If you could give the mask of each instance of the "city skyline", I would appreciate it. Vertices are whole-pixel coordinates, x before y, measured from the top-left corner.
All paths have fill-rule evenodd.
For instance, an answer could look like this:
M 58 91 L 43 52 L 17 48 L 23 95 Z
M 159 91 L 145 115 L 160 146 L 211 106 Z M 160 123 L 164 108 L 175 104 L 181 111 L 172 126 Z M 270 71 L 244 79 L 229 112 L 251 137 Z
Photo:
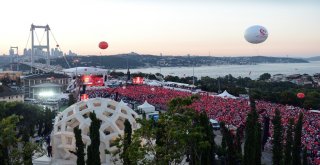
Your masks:
M 46 5 L 40 0 L 25 1 L 21 0 L 14 0 L 2 2 L 3 9 L 0 10 L 3 22 L 0 33 L 0 54 L 7 54 L 11 46 L 19 46 L 19 54 L 23 54 L 23 49 L 31 47 L 30 39 L 27 46 L 30 24 L 41 25 L 49 25 L 62 51 L 66 52 L 70 50 L 81 55 L 109 55 L 133 52 L 141 54 L 168 55 L 187 55 L 236 56 L 266 55 L 271 56 L 307 57 L 320 55 L 320 31 L 320 22 L 316 20 L 320 19 L 320 2 L 315 0 L 297 1 L 284 0 L 280 2 L 274 0 L 264 1 L 245 0 L 240 2 L 233 0 L 228 1 L 216 0 L 201 0 L 197 1 L 189 0 L 182 1 L 174 0 L 164 0 L 159 2 L 143 0 L 137 0 L 133 2 L 128 0 L 112 0 L 108 1 L 100 0 L 85 1 L 81 0 L 77 1 L 73 0 L 65 1 L 60 0 L 52 1 L 47 1 Z M 243 36 L 247 27 L 258 24 L 266 27 L 269 32 L 269 37 L 264 43 L 256 45 L 246 42 Z M 109 43 L 109 48 L 101 51 L 98 47 L 99 41 L 105 41 Z M 56 43 L 51 36 L 50 48 L 55 48 Z M 41 40 L 42 34 L 39 30 L 38 35 Z

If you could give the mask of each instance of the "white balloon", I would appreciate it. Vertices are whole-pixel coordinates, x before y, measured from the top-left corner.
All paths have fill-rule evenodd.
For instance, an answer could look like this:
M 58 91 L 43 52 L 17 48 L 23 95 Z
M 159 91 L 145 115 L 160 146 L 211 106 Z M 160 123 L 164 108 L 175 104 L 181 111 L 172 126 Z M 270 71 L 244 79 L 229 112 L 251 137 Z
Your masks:
M 252 26 L 246 29 L 244 36 L 246 40 L 250 43 L 254 44 L 258 44 L 264 42 L 268 37 L 268 32 L 266 28 L 262 26 L 258 25 L 253 25 L 255 26 Z

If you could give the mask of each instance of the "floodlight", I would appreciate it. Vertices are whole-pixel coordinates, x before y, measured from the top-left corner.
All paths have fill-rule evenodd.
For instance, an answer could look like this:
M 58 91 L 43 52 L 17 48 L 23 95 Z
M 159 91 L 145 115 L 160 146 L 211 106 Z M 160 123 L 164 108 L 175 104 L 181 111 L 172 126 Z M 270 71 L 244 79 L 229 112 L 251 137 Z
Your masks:
M 54 92 L 52 91 L 46 91 L 42 92 L 39 92 L 39 96 L 44 97 L 50 97 L 54 95 Z

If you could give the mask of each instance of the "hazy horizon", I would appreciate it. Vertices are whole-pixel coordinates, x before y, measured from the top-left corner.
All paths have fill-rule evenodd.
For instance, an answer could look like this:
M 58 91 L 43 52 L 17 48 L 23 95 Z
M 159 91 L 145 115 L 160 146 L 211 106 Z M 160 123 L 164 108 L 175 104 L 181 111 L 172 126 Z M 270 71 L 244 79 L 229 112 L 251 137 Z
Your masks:
M 45 6 L 41 0 L 12 0 L 2 2 L 0 13 L 2 17 L 2 24 L 0 34 L 0 54 L 8 54 L 9 46 L 19 46 L 19 54 L 23 53 L 23 48 L 30 48 L 31 40 L 27 43 L 31 24 L 40 25 L 49 25 L 62 50 L 66 52 L 70 50 L 80 55 L 111 55 L 135 52 L 140 54 L 165 55 L 177 55 L 220 56 L 272 56 L 300 58 L 318 56 L 320 55 L 320 24 L 319 20 L 320 16 L 320 1 L 312 0 L 299 1 L 295 0 L 262 0 L 258 2 L 253 0 L 245 0 L 240 2 L 235 0 L 186 0 L 182 2 L 178 0 L 168 0 L 158 1 L 138 0 L 134 1 L 126 0 L 94 0 L 90 1 L 80 0 L 47 0 Z M 246 42 L 243 36 L 247 27 L 258 24 L 266 27 L 269 32 L 269 37 L 264 43 L 256 45 Z M 97 45 L 101 41 L 109 42 L 109 48 L 105 50 L 100 50 Z M 43 31 L 38 30 L 36 40 L 42 40 Z M 55 48 L 56 43 L 51 36 L 50 48 Z
M 162 54 L 162 56 L 187 56 L 189 55 L 193 57 L 209 56 L 212 57 L 245 57 L 262 56 L 269 57 L 290 58 L 307 58 L 316 57 L 320 57 L 320 53 L 319 55 L 283 55 L 266 55 L 268 54 L 260 55 L 254 55 L 256 54 L 248 55 L 240 55 L 242 54 L 235 55 L 229 54 L 231 55 L 206 55 L 188 54 Z M 124 55 L 128 54 L 129 55 L 132 53 L 136 53 L 143 56 L 144 55 L 149 55 L 160 56 L 160 54 L 148 54 L 136 52 L 129 52 L 127 53 L 120 53 L 104 55 L 102 54 L 77 54 L 77 56 L 109 56 Z M 8 54 L 0 54 L 0 56 L 8 56 Z M 20 53 L 19 55 L 21 55 Z

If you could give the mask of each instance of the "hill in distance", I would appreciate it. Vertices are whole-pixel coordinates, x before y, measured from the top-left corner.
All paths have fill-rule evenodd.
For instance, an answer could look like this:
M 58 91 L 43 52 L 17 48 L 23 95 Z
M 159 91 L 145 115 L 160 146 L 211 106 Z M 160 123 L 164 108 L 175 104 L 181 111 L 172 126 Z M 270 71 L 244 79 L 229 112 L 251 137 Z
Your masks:
M 183 56 L 170 56 L 148 55 L 141 55 L 133 52 L 126 54 L 111 55 L 105 56 L 82 56 L 66 57 L 72 67 L 81 66 L 93 66 L 111 69 L 124 69 L 130 66 L 130 68 L 153 67 L 181 67 L 183 66 L 188 67 L 193 66 L 228 65 L 253 65 L 261 63 L 308 63 L 308 61 L 304 59 L 292 58 L 276 57 L 258 56 L 236 57 L 226 57 L 204 56 L 189 56 L 191 55 Z M 54 65 L 61 65 L 66 69 L 64 58 L 60 58 L 52 59 L 51 63 Z
M 320 61 L 320 56 L 313 56 L 315 57 L 305 58 L 305 60 L 312 61 Z

